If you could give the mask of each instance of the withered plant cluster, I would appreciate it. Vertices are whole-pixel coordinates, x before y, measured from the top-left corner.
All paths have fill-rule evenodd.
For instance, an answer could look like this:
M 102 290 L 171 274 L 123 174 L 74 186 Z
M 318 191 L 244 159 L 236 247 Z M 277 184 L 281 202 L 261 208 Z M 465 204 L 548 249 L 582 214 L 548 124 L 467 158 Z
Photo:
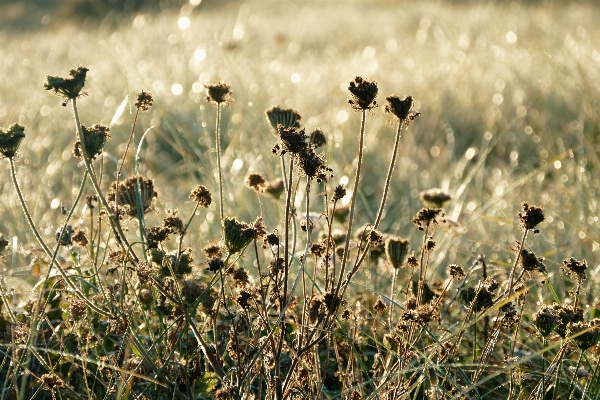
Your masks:
M 587 264 L 574 258 L 564 260 L 562 270 L 573 285 L 567 297 L 560 297 L 548 282 L 546 262 L 526 245 L 545 219 L 544 209 L 524 202 L 517 220 L 522 233 L 516 242 L 512 268 L 490 267 L 480 254 L 467 269 L 451 263 L 443 273 L 431 270 L 440 226 L 446 223 L 444 207 L 453 197 L 438 188 L 421 193 L 424 206 L 412 219 L 418 234 L 415 241 L 380 231 L 403 130 L 418 116 L 411 97 L 388 96 L 383 109 L 396 122 L 396 136 L 377 214 L 371 223 L 357 228 L 356 204 L 361 185 L 366 121 L 377 109 L 378 84 L 359 76 L 349 83 L 349 106 L 361 116 L 355 176 L 350 188 L 337 184 L 321 148 L 328 140 L 320 128 L 307 135 L 297 111 L 274 106 L 266 111 L 266 120 L 274 134 L 272 152 L 281 168 L 281 178 L 270 182 L 254 170 L 246 176 L 246 185 L 255 191 L 262 212 L 263 195 L 280 201 L 279 218 L 278 226 L 266 226 L 263 214 L 248 222 L 226 213 L 220 127 L 224 108 L 233 100 L 230 86 L 222 82 L 207 86 L 207 101 L 216 104 L 215 142 L 217 185 L 189 187 L 193 206 L 188 211 L 155 207 L 160 191 L 152 179 L 138 174 L 122 177 L 139 115 L 153 107 L 152 93 L 138 93 L 131 133 L 111 183 L 101 182 L 98 161 L 110 136 L 108 126 L 81 123 L 77 109 L 89 70 L 79 66 L 66 77 L 48 76 L 43 87 L 72 106 L 75 124 L 74 155 L 82 161 L 83 177 L 78 194 L 56 233 L 56 244 L 45 241 L 27 207 L 15 170 L 19 146 L 25 138 L 25 127 L 15 124 L 0 132 L 0 153 L 7 160 L 22 210 L 49 266 L 23 308 L 16 308 L 6 290 L 1 296 L 0 397 L 10 399 L 55 398 L 82 399 L 342 399 L 561 398 L 593 398 L 599 394 L 596 344 L 600 339 L 600 322 L 587 316 L 580 300 Z M 367 293 L 359 303 L 352 285 L 359 271 L 374 263 L 385 264 L 391 278 L 388 293 Z M 220 238 L 191 237 L 199 208 L 218 208 Z M 556 302 L 541 303 L 527 295 L 529 288 L 541 285 Z M 72 214 L 82 207 L 89 216 L 73 229 Z M 160 225 L 152 226 L 146 216 L 150 212 L 164 216 Z M 0 236 L 0 253 L 5 252 L 9 242 Z

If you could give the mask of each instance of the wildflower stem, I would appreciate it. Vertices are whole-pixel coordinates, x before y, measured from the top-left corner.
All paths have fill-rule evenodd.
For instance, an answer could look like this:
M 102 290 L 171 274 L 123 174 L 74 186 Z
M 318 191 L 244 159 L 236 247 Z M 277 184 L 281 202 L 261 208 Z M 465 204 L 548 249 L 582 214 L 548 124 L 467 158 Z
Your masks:
M 98 198 L 100 200 L 108 215 L 111 226 L 115 232 L 115 234 L 122 249 L 125 254 L 130 254 L 135 262 L 138 262 L 138 257 L 132 250 L 123 232 L 119 222 L 109 205 L 99 186 L 99 184 L 92 168 L 89 156 L 85 144 L 85 138 L 82 129 L 77 107 L 77 99 L 73 97 L 72 102 L 73 111 L 77 132 L 81 146 L 82 156 L 85 166 L 95 190 Z
M 139 109 L 137 107 L 136 112 L 129 137 L 127 142 L 126 147 L 121 160 L 118 166 L 116 175 L 115 198 L 116 199 L 115 204 L 115 214 L 118 215 L 119 213 L 119 206 L 118 202 L 119 196 L 119 182 L 124 163 L 125 163 L 125 159 L 133 137 L 135 128 L 139 113 Z
M 524 246 L 529 230 L 525 229 L 520 243 L 519 244 L 519 249 L 518 247 L 516 258 L 510 273 L 509 281 L 510 283 L 508 289 L 504 298 L 506 298 L 510 297 L 512 291 L 515 284 L 514 279 L 515 272 L 519 261 L 521 256 L 521 252 Z
M 575 368 L 572 376 L 567 394 L 566 400 L 568 400 L 571 398 L 571 394 L 573 390 L 575 381 L 576 380 L 578 375 L 578 371 L 582 361 L 584 353 L 584 350 L 580 350 L 580 355 L 578 359 L 577 364 Z
M 216 151 L 217 163 L 218 175 L 219 197 L 219 213 L 222 229 L 224 229 L 223 221 L 224 213 L 223 190 L 222 176 L 221 157 L 221 146 L 220 133 L 221 111 L 221 103 L 217 103 L 216 129 Z
M 380 206 L 378 211 L 376 217 L 373 227 L 374 230 L 377 229 L 381 220 L 387 197 L 396 160 L 398 152 L 399 142 L 401 136 L 401 132 L 404 125 L 404 120 L 399 120 L 398 126 L 396 134 L 394 148 L 387 175 L 382 198 Z

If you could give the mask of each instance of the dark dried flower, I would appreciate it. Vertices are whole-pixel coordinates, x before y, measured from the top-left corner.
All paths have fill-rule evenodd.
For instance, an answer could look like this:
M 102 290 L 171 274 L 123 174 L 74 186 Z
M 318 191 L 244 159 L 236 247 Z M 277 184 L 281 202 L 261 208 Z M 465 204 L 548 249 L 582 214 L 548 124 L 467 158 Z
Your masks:
M 542 337 L 547 337 L 554 330 L 558 323 L 559 318 L 559 314 L 556 308 L 552 306 L 544 305 L 533 315 L 533 322 Z
M 152 227 L 145 230 L 146 234 L 146 246 L 148 250 L 154 249 L 158 249 L 159 244 L 165 241 L 169 238 L 170 230 L 161 225 L 156 227 Z
M 6 132 L 0 129 L 0 153 L 3 157 L 11 159 L 15 156 L 18 150 L 21 143 L 25 136 L 24 130 L 25 128 L 21 125 L 15 123 L 11 125 L 7 128 Z
M 397 117 L 400 120 L 404 121 L 409 119 L 412 120 L 417 116 L 421 114 L 419 113 L 409 114 L 413 106 L 413 100 L 411 96 L 407 96 L 401 100 L 396 94 L 386 97 L 388 104 L 385 105 L 384 110 L 386 113 L 390 113 Z
M 264 178 L 261 174 L 257 173 L 250 173 L 245 179 L 245 185 L 252 189 L 258 193 L 262 192 L 264 191 L 266 186 L 266 182 Z
M 416 298 L 418 295 L 419 285 L 423 286 L 421 300 L 421 304 L 425 304 L 431 302 L 438 294 L 432 290 L 425 280 L 421 283 L 416 280 L 412 281 L 411 289 L 412 293 Z
M 249 277 L 247 271 L 243 268 L 239 267 L 241 268 L 231 270 L 230 274 L 236 283 L 237 286 L 241 288 L 248 286 L 250 282 L 249 281 Z
M 215 257 L 208 262 L 208 266 L 207 270 L 208 270 L 215 273 L 219 271 L 220 269 L 224 267 L 224 263 L 222 259 Z
M 524 213 L 518 212 L 519 222 L 526 230 L 530 230 L 534 229 L 539 224 L 544 221 L 545 217 L 544 212 L 542 207 L 536 206 L 529 206 L 527 202 L 523 202 L 521 205 Z
M 546 268 L 543 262 L 545 258 L 539 257 L 533 252 L 527 250 L 523 248 L 521 251 L 521 257 L 520 261 L 521 265 L 525 271 L 532 272 L 539 272 L 546 273 Z
M 109 127 L 104 125 L 94 124 L 89 128 L 82 124 L 81 126 L 83 135 L 83 139 L 86 145 L 85 147 L 87 154 L 90 159 L 94 159 L 101 154 L 106 141 L 110 138 Z M 78 158 L 83 158 L 83 154 L 80 140 L 74 144 L 72 151 L 73 155 Z
M 385 253 L 389 262 L 393 268 L 400 268 L 405 262 L 409 247 L 409 241 L 403 238 L 395 236 L 389 236 L 385 241 Z
M 599 320 L 594 320 L 589 323 L 581 321 L 572 323 L 567 326 L 567 336 L 577 335 L 571 340 L 583 351 L 584 351 L 597 344 L 600 340 L 600 326 L 598 326 Z
M 308 147 L 296 155 L 297 164 L 298 170 L 301 176 L 305 176 L 309 179 L 319 182 L 327 182 L 327 180 L 333 177 L 332 170 L 330 167 L 326 166 L 324 156 L 321 154 L 315 154 L 313 147 Z
M 464 278 L 465 277 L 465 273 L 463 269 L 459 266 L 455 264 L 452 264 L 448 266 L 448 275 L 450 275 L 453 279 L 460 280 Z
M 452 199 L 452 195 L 445 192 L 438 188 L 434 188 L 420 192 L 420 198 L 423 203 L 428 206 L 436 208 L 442 208 Z
M 278 126 L 281 125 L 288 128 L 299 128 L 300 126 L 299 122 L 302 117 L 297 111 L 290 108 L 286 109 L 283 109 L 277 106 L 273 106 L 265 111 L 266 116 L 268 121 L 274 130 L 278 133 L 279 129 Z
M 197 202 L 200 206 L 204 208 L 208 208 L 212 201 L 211 193 L 205 186 L 201 185 L 197 185 L 191 193 L 190 198 Z
M 217 242 L 212 242 L 202 248 L 202 253 L 203 251 L 206 256 L 206 257 L 210 259 L 217 258 L 223 258 L 224 252 L 223 254 L 223 249 L 221 248 Z
M 322 242 L 316 242 L 311 245 L 310 249 L 310 253 L 315 255 L 317 257 L 322 257 L 325 255 L 326 249 L 326 244 Z
M 270 275 L 275 276 L 279 273 L 283 271 L 285 267 L 285 262 L 283 258 L 279 257 L 280 258 L 275 258 L 271 260 L 269 267 Z
M 373 309 L 377 312 L 379 313 L 385 311 L 385 310 L 387 307 L 386 303 L 379 297 L 378 299 L 373 306 Z
M 235 300 L 242 308 L 247 309 L 249 308 L 251 304 L 250 305 L 249 301 L 252 297 L 251 293 L 245 290 L 243 290 L 236 296 Z
M 64 231 L 61 236 L 62 227 L 57 228 L 55 235 L 56 240 L 58 243 L 59 241 L 61 246 L 69 246 L 73 243 L 72 242 L 73 229 L 71 225 L 66 225 Z
M 266 193 L 270 195 L 276 199 L 279 199 L 285 188 L 285 185 L 283 179 L 279 178 L 275 179 L 277 180 L 271 181 L 266 183 L 265 189 L 264 189 Z
M 194 303 L 204 292 L 205 288 L 200 285 L 200 283 L 194 280 L 183 280 L 181 288 L 181 293 L 184 298 L 188 304 Z
M 481 282 L 475 287 L 470 286 L 463 289 L 459 292 L 459 299 L 466 307 L 473 307 L 473 311 L 478 312 L 494 306 L 493 293 L 498 286 L 497 282 L 488 278 L 485 281 Z
M 310 134 L 309 142 L 310 144 L 313 148 L 317 148 L 323 146 L 327 143 L 327 140 L 324 133 L 323 132 L 320 128 L 316 127 L 314 131 Z
M 439 312 L 436 307 L 435 309 L 429 305 L 423 304 L 416 307 L 416 309 L 406 310 L 401 314 L 400 319 L 407 322 L 414 322 L 422 324 L 425 324 L 435 319 L 439 319 Z
M 415 255 L 414 251 L 407 259 L 407 264 L 412 268 L 420 267 L 419 266 L 419 262 Z
M 157 196 L 152 179 L 148 178 L 144 178 L 140 175 L 130 177 L 118 183 L 119 187 L 118 194 L 119 198 L 118 203 L 119 214 L 132 218 L 137 217 L 138 211 L 146 213 L 152 210 L 154 200 Z M 107 199 L 114 210 L 117 210 L 117 190 L 117 182 L 113 181 L 107 194 Z M 137 197 L 139 187 L 139 202 L 142 206 L 142 210 L 138 210 L 138 204 Z
M 210 103 L 210 102 L 214 102 L 218 104 L 225 103 L 226 106 L 233 101 L 231 96 L 232 92 L 229 85 L 221 81 L 219 81 L 212 85 L 205 85 L 207 92 L 206 101 Z
M 348 89 L 351 93 L 349 97 L 348 101 L 352 108 L 358 111 L 369 110 L 378 106 L 375 100 L 378 93 L 378 87 L 376 82 L 357 76 L 350 83 Z
M 43 389 L 48 390 L 53 392 L 57 389 L 65 386 L 64 382 L 58 375 L 54 374 L 43 374 L 39 379 Z
M 321 311 L 321 307 L 324 306 L 325 299 L 323 295 L 318 294 L 314 294 L 310 300 L 308 313 L 309 315 L 309 320 L 313 323 L 323 316 L 323 314 Z
M 332 202 L 337 202 L 346 196 L 347 190 L 345 186 L 343 185 L 337 185 L 334 189 L 333 191 Z
M 86 315 L 87 307 L 86 301 L 84 299 L 78 298 L 73 298 L 70 303 L 69 306 L 69 310 L 71 315 L 74 320 L 78 320 L 82 318 Z
M 85 94 L 81 92 L 85 84 L 86 75 L 89 70 L 90 69 L 80 66 L 78 68 L 69 70 L 70 77 L 66 78 L 57 76 L 47 75 L 44 84 L 44 89 L 59 97 L 62 97 L 66 100 L 74 99 Z
M 147 112 L 149 109 L 153 104 L 153 97 L 151 93 L 149 92 L 145 92 L 143 89 L 137 96 L 137 102 L 135 103 L 135 107 L 139 109 L 143 112 Z
M 513 303 L 509 302 L 500 307 L 500 311 L 504 313 L 502 316 L 501 322 L 502 326 L 507 327 L 505 328 L 511 329 L 518 323 L 520 318 L 518 313 Z
M 427 226 L 432 225 L 436 225 L 442 223 L 446 223 L 444 218 L 445 214 L 441 208 L 435 208 L 425 207 L 420 210 L 413 218 L 411 222 L 417 226 L 419 230 L 425 230 Z
M 279 240 L 278 236 L 274 233 L 273 233 L 266 235 L 266 236 L 264 240 L 264 246 L 262 247 L 266 247 L 266 245 L 271 246 L 278 246 L 279 244 Z
M 288 152 L 295 154 L 303 152 L 308 146 L 307 141 L 308 137 L 305 133 L 305 129 L 299 130 L 296 128 L 278 125 L 279 140 L 273 150 L 273 154 L 282 155 Z
M 585 271 L 587 268 L 587 261 L 579 261 L 572 257 L 563 261 L 563 265 L 560 269 L 568 275 L 576 277 L 579 280 L 586 280 L 586 275 Z
M 72 242 L 82 248 L 88 245 L 89 242 L 86 235 L 84 231 L 80 229 L 76 229 L 71 238 Z
M 228 249 L 230 253 L 236 253 L 242 251 L 250 242 L 255 236 L 256 232 L 252 225 L 247 223 L 241 222 L 234 218 L 225 217 L 223 221 L 224 225 L 224 239 L 226 248 Z
M 180 211 L 176 209 L 174 210 L 166 209 L 167 216 L 163 220 L 162 226 L 170 233 L 177 234 L 184 234 L 185 229 L 184 224 L 180 217 L 178 215 Z
M 580 307 L 574 310 L 572 306 L 561 306 L 555 303 L 552 307 L 558 314 L 558 322 L 555 328 L 556 333 L 562 338 L 565 338 L 567 335 L 567 328 L 570 324 L 584 321 L 583 320 L 583 311 Z
M 177 253 L 169 253 L 164 255 L 161 261 L 161 265 L 159 271 L 158 269 L 158 274 L 163 277 L 168 276 L 172 276 L 174 275 L 178 277 L 188 274 L 192 271 L 192 265 L 193 259 L 191 255 L 191 248 L 186 248 L 179 253 L 179 257 L 177 257 Z

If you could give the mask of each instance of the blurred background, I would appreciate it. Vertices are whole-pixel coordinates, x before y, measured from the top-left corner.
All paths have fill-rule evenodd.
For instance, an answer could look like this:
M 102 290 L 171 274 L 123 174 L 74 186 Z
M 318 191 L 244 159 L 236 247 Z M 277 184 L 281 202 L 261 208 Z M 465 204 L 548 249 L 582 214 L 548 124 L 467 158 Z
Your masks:
M 418 192 L 438 186 L 455 197 L 446 210 L 452 225 L 441 230 L 435 264 L 443 268 L 450 262 L 469 264 L 477 253 L 485 254 L 494 266 L 510 265 L 510 247 L 519 234 L 515 216 L 523 200 L 546 207 L 548 222 L 531 246 L 547 258 L 554 271 L 566 256 L 585 258 L 595 267 L 599 247 L 598 212 L 600 49 L 599 7 L 592 1 L 419 1 L 272 1 L 164 0 L 22 1 L 0 0 L 0 128 L 17 121 L 27 127 L 18 172 L 32 212 L 50 242 L 62 218 L 61 205 L 69 206 L 83 174 L 71 152 L 75 133 L 70 108 L 61 107 L 61 100 L 42 90 L 46 74 L 63 75 L 80 64 L 90 69 L 85 90 L 89 94 L 78 102 L 84 124 L 111 124 L 111 136 L 102 159 L 104 188 L 109 186 L 131 128 L 134 97 L 141 89 L 154 93 L 155 106 L 139 119 L 134 144 L 152 126 L 140 149 L 141 173 L 155 179 L 159 197 L 154 219 L 161 220 L 165 208 L 179 208 L 184 216 L 193 208 L 186 197 L 197 183 L 216 189 L 213 145 L 215 108 L 205 102 L 205 85 L 222 79 L 232 86 L 234 101 L 223 113 L 223 145 L 227 199 L 226 213 L 250 221 L 260 212 L 255 195 L 242 184 L 249 171 L 261 172 L 269 180 L 279 177 L 278 161 L 270 153 L 275 140 L 263 111 L 274 105 L 298 109 L 308 133 L 318 125 L 329 139 L 324 151 L 336 175 L 331 184 L 353 182 L 360 116 L 347 105 L 348 84 L 357 74 L 378 81 L 380 105 L 389 94 L 412 95 L 421 114 L 404 132 L 383 228 L 387 232 L 410 237 L 416 250 L 420 239 L 409 221 L 421 206 Z M 358 225 L 371 221 L 378 207 L 396 127 L 380 106 L 367 117 L 365 175 L 358 203 Z M 33 236 L 29 233 L 10 182 L 8 162 L 0 162 L 0 230 L 15 251 L 1 261 L 9 272 L 31 270 Z M 220 229 L 214 207 L 196 219 L 194 238 L 218 239 Z M 267 228 L 274 229 L 279 219 L 275 201 L 263 198 Z M 132 150 L 124 172 L 132 175 Z

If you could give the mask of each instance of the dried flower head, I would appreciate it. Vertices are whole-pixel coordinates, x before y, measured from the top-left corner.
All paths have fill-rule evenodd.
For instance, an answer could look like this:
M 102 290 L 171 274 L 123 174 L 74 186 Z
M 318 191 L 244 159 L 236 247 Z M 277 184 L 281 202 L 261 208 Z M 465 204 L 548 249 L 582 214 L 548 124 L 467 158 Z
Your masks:
M 316 127 L 314 131 L 310 134 L 309 138 L 309 142 L 310 144 L 313 148 L 317 148 L 323 146 L 327 143 L 327 140 L 325 135 L 322 130 L 318 127 Z
M 80 66 L 78 68 L 69 70 L 70 77 L 66 78 L 57 76 L 47 75 L 44 84 L 44 89 L 59 97 L 63 97 L 66 101 L 73 99 L 86 94 L 81 92 L 85 84 L 86 75 L 89 70 L 90 69 Z
M 74 320 L 78 320 L 82 318 L 86 315 L 87 307 L 86 302 L 84 299 L 78 298 L 72 298 L 69 306 L 69 310 L 71 315 Z
M 217 272 L 224 267 L 224 263 L 222 259 L 217 257 L 215 257 L 208 262 L 208 266 L 207 270 L 208 270 L 215 273 Z
M 188 274 L 192 271 L 192 265 L 193 259 L 191 255 L 191 248 L 186 248 L 179 253 L 179 257 L 177 257 L 177 252 L 172 253 L 168 253 L 163 256 L 160 267 L 157 271 L 158 275 L 162 277 L 169 276 L 180 276 Z
M 350 95 L 348 101 L 352 108 L 358 111 L 373 109 L 379 105 L 375 102 L 378 92 L 378 87 L 376 82 L 357 76 L 350 83 L 348 89 L 350 91 Z
M 559 317 L 558 312 L 555 307 L 547 305 L 543 305 L 533 316 L 533 322 L 542 337 L 547 337 L 556 327 L 558 323 Z
M 429 285 L 426 281 L 421 281 L 413 280 L 411 287 L 412 294 L 417 298 L 419 291 L 419 287 L 422 287 L 421 300 L 421 304 L 425 304 L 430 302 L 438 295 Z
M 73 229 L 71 225 L 66 225 L 64 229 L 64 232 L 62 227 L 57 228 L 55 235 L 56 241 L 60 243 L 60 245 L 65 246 L 69 246 L 73 243 L 72 242 Z M 62 231 L 62 235 L 61 237 L 61 233 Z
M 345 186 L 343 185 L 337 185 L 334 189 L 333 191 L 332 202 L 336 202 L 340 200 L 346 196 L 347 191 Z
M 393 268 L 400 268 L 405 262 L 409 247 L 409 241 L 403 238 L 395 236 L 389 236 L 385 241 L 385 253 L 389 262 Z
M 452 199 L 452 195 L 449 194 L 438 188 L 434 188 L 427 190 L 420 192 L 420 198 L 423 203 L 428 206 L 436 208 L 442 208 Z
M 224 254 L 223 249 L 217 242 L 213 242 L 206 245 L 206 246 L 202 248 L 202 252 L 205 254 L 208 259 L 219 258 L 223 258 Z
M 236 253 L 242 251 L 250 242 L 255 236 L 256 232 L 252 224 L 241 222 L 234 218 L 224 217 L 224 239 L 226 248 L 228 249 L 230 253 Z
M 305 150 L 308 146 L 307 141 L 308 137 L 305 133 L 305 129 L 299 130 L 293 127 L 287 127 L 282 125 L 278 125 L 279 140 L 272 150 L 274 154 L 282 155 L 288 152 L 295 154 L 297 154 Z
M 143 89 L 137 96 L 137 102 L 135 103 L 135 107 L 139 109 L 143 112 L 147 112 L 149 109 L 153 104 L 153 97 L 151 93 L 149 92 L 145 92 Z
M 311 180 L 315 180 L 319 183 L 324 182 L 333 177 L 332 169 L 325 164 L 325 160 L 323 154 L 316 154 L 312 147 L 308 147 L 304 150 L 296 155 L 297 165 L 298 170 L 301 176 L 305 176 Z
M 478 312 L 484 310 L 493 306 L 494 304 L 493 298 L 494 298 L 493 292 L 497 289 L 498 283 L 494 280 L 489 278 L 477 284 L 477 288 L 472 286 L 465 288 L 459 292 L 459 299 L 466 307 L 473 307 L 473 311 Z
M 539 257 L 533 252 L 527 250 L 523 248 L 521 251 L 520 263 L 524 270 L 530 272 L 542 272 L 542 273 L 546 272 L 546 267 L 544 263 L 544 257 Z
M 570 324 L 584 321 L 583 320 L 583 310 L 580 308 L 573 309 L 573 306 L 561 306 L 555 303 L 552 307 L 557 312 L 558 316 L 558 322 L 555 328 L 556 333 L 562 338 L 565 338 L 567 335 L 567 328 Z
M 448 275 L 452 277 L 453 279 L 460 280 L 464 278 L 465 277 L 465 273 L 463 269 L 459 266 L 455 264 L 452 264 L 448 266 Z
M 58 375 L 54 374 L 43 374 L 39 379 L 43 389 L 48 390 L 53 392 L 57 389 L 66 386 L 64 382 Z
M 7 128 L 6 133 L 0 128 L 0 153 L 3 158 L 7 158 L 11 159 L 15 156 L 18 150 L 21 143 L 25 136 L 24 130 L 25 128 L 21 125 L 14 123 Z
M 279 199 L 285 188 L 285 185 L 283 179 L 279 178 L 277 178 L 277 179 L 273 181 L 267 182 L 264 189 L 266 193 L 270 195 L 276 199 Z
M 296 110 L 290 108 L 286 109 L 281 108 L 277 106 L 273 106 L 265 111 L 266 116 L 268 121 L 277 134 L 279 130 L 278 126 L 281 125 L 287 128 L 299 128 L 300 126 L 299 122 L 302 117 Z
M 231 96 L 232 92 L 229 85 L 221 81 L 217 81 L 215 84 L 209 85 L 204 85 L 207 90 L 206 102 L 214 102 L 218 104 L 225 103 L 226 106 L 233 101 Z
M 182 220 L 179 216 L 179 210 L 175 209 L 175 210 L 166 209 L 167 216 L 163 220 L 162 225 L 169 233 L 178 234 L 185 234 L 185 229 L 184 224 Z
M 249 173 L 245 179 L 245 185 L 252 189 L 258 193 L 260 193 L 264 191 L 266 186 L 266 182 L 264 178 L 261 174 L 257 173 Z
M 427 226 L 432 225 L 436 225 L 441 223 L 445 223 L 445 215 L 444 211 L 440 208 L 435 208 L 425 207 L 420 210 L 413 218 L 411 222 L 417 226 L 419 230 L 425 230 Z
M 189 197 L 196 201 L 200 206 L 204 208 L 208 208 L 212 201 L 211 193 L 205 186 L 201 185 L 197 185 L 191 193 Z
M 154 249 L 158 249 L 159 245 L 168 239 L 171 231 L 163 226 L 154 226 L 156 227 L 146 228 L 145 233 L 146 231 L 146 246 L 148 250 Z
M 154 200 L 157 196 L 152 179 L 148 178 L 144 178 L 140 175 L 130 177 L 122 181 L 118 182 L 118 202 L 116 198 L 117 194 L 117 180 L 112 183 L 107 194 L 107 199 L 110 205 L 114 210 L 119 209 L 119 214 L 131 218 L 137 217 L 139 211 L 145 213 L 152 211 Z M 139 193 L 139 203 L 143 208 L 138 211 L 138 197 L 137 193 Z
M 83 135 L 83 139 L 85 143 L 85 148 L 89 158 L 94 159 L 101 154 L 106 141 L 110 138 L 109 127 L 104 125 L 95 124 L 90 127 L 89 128 L 82 124 L 81 126 Z M 83 158 L 83 154 L 80 141 L 78 141 L 74 144 L 72 152 L 75 157 L 79 158 Z
M 521 204 L 523 211 L 518 213 L 519 223 L 527 230 L 533 230 L 539 224 L 544 221 L 545 217 L 544 212 L 542 207 L 536 206 L 530 206 L 525 201 Z
M 585 271 L 587 268 L 587 261 L 579 261 L 571 256 L 569 259 L 563 260 L 563 265 L 560 269 L 568 275 L 575 277 L 579 280 L 586 280 L 586 275 Z
M 397 117 L 398 119 L 403 121 L 410 120 L 414 120 L 420 113 L 416 113 L 412 114 L 410 113 L 412 109 L 413 105 L 413 100 L 411 96 L 407 96 L 401 100 L 396 94 L 386 97 L 388 104 L 385 105 L 384 110 L 386 113 L 390 113 Z
M 387 307 L 386 303 L 383 301 L 381 297 L 378 297 L 378 299 L 373 306 L 373 309 L 378 313 L 385 311 L 385 310 Z
M 78 228 L 76 228 L 71 238 L 72 242 L 76 244 L 78 246 L 83 248 L 87 246 L 89 242 L 86 235 L 84 231 Z
M 589 323 L 581 321 L 572 323 L 567 326 L 567 336 L 574 336 L 572 340 L 582 351 L 584 351 L 597 344 L 600 340 L 600 331 L 599 320 L 594 320 Z

